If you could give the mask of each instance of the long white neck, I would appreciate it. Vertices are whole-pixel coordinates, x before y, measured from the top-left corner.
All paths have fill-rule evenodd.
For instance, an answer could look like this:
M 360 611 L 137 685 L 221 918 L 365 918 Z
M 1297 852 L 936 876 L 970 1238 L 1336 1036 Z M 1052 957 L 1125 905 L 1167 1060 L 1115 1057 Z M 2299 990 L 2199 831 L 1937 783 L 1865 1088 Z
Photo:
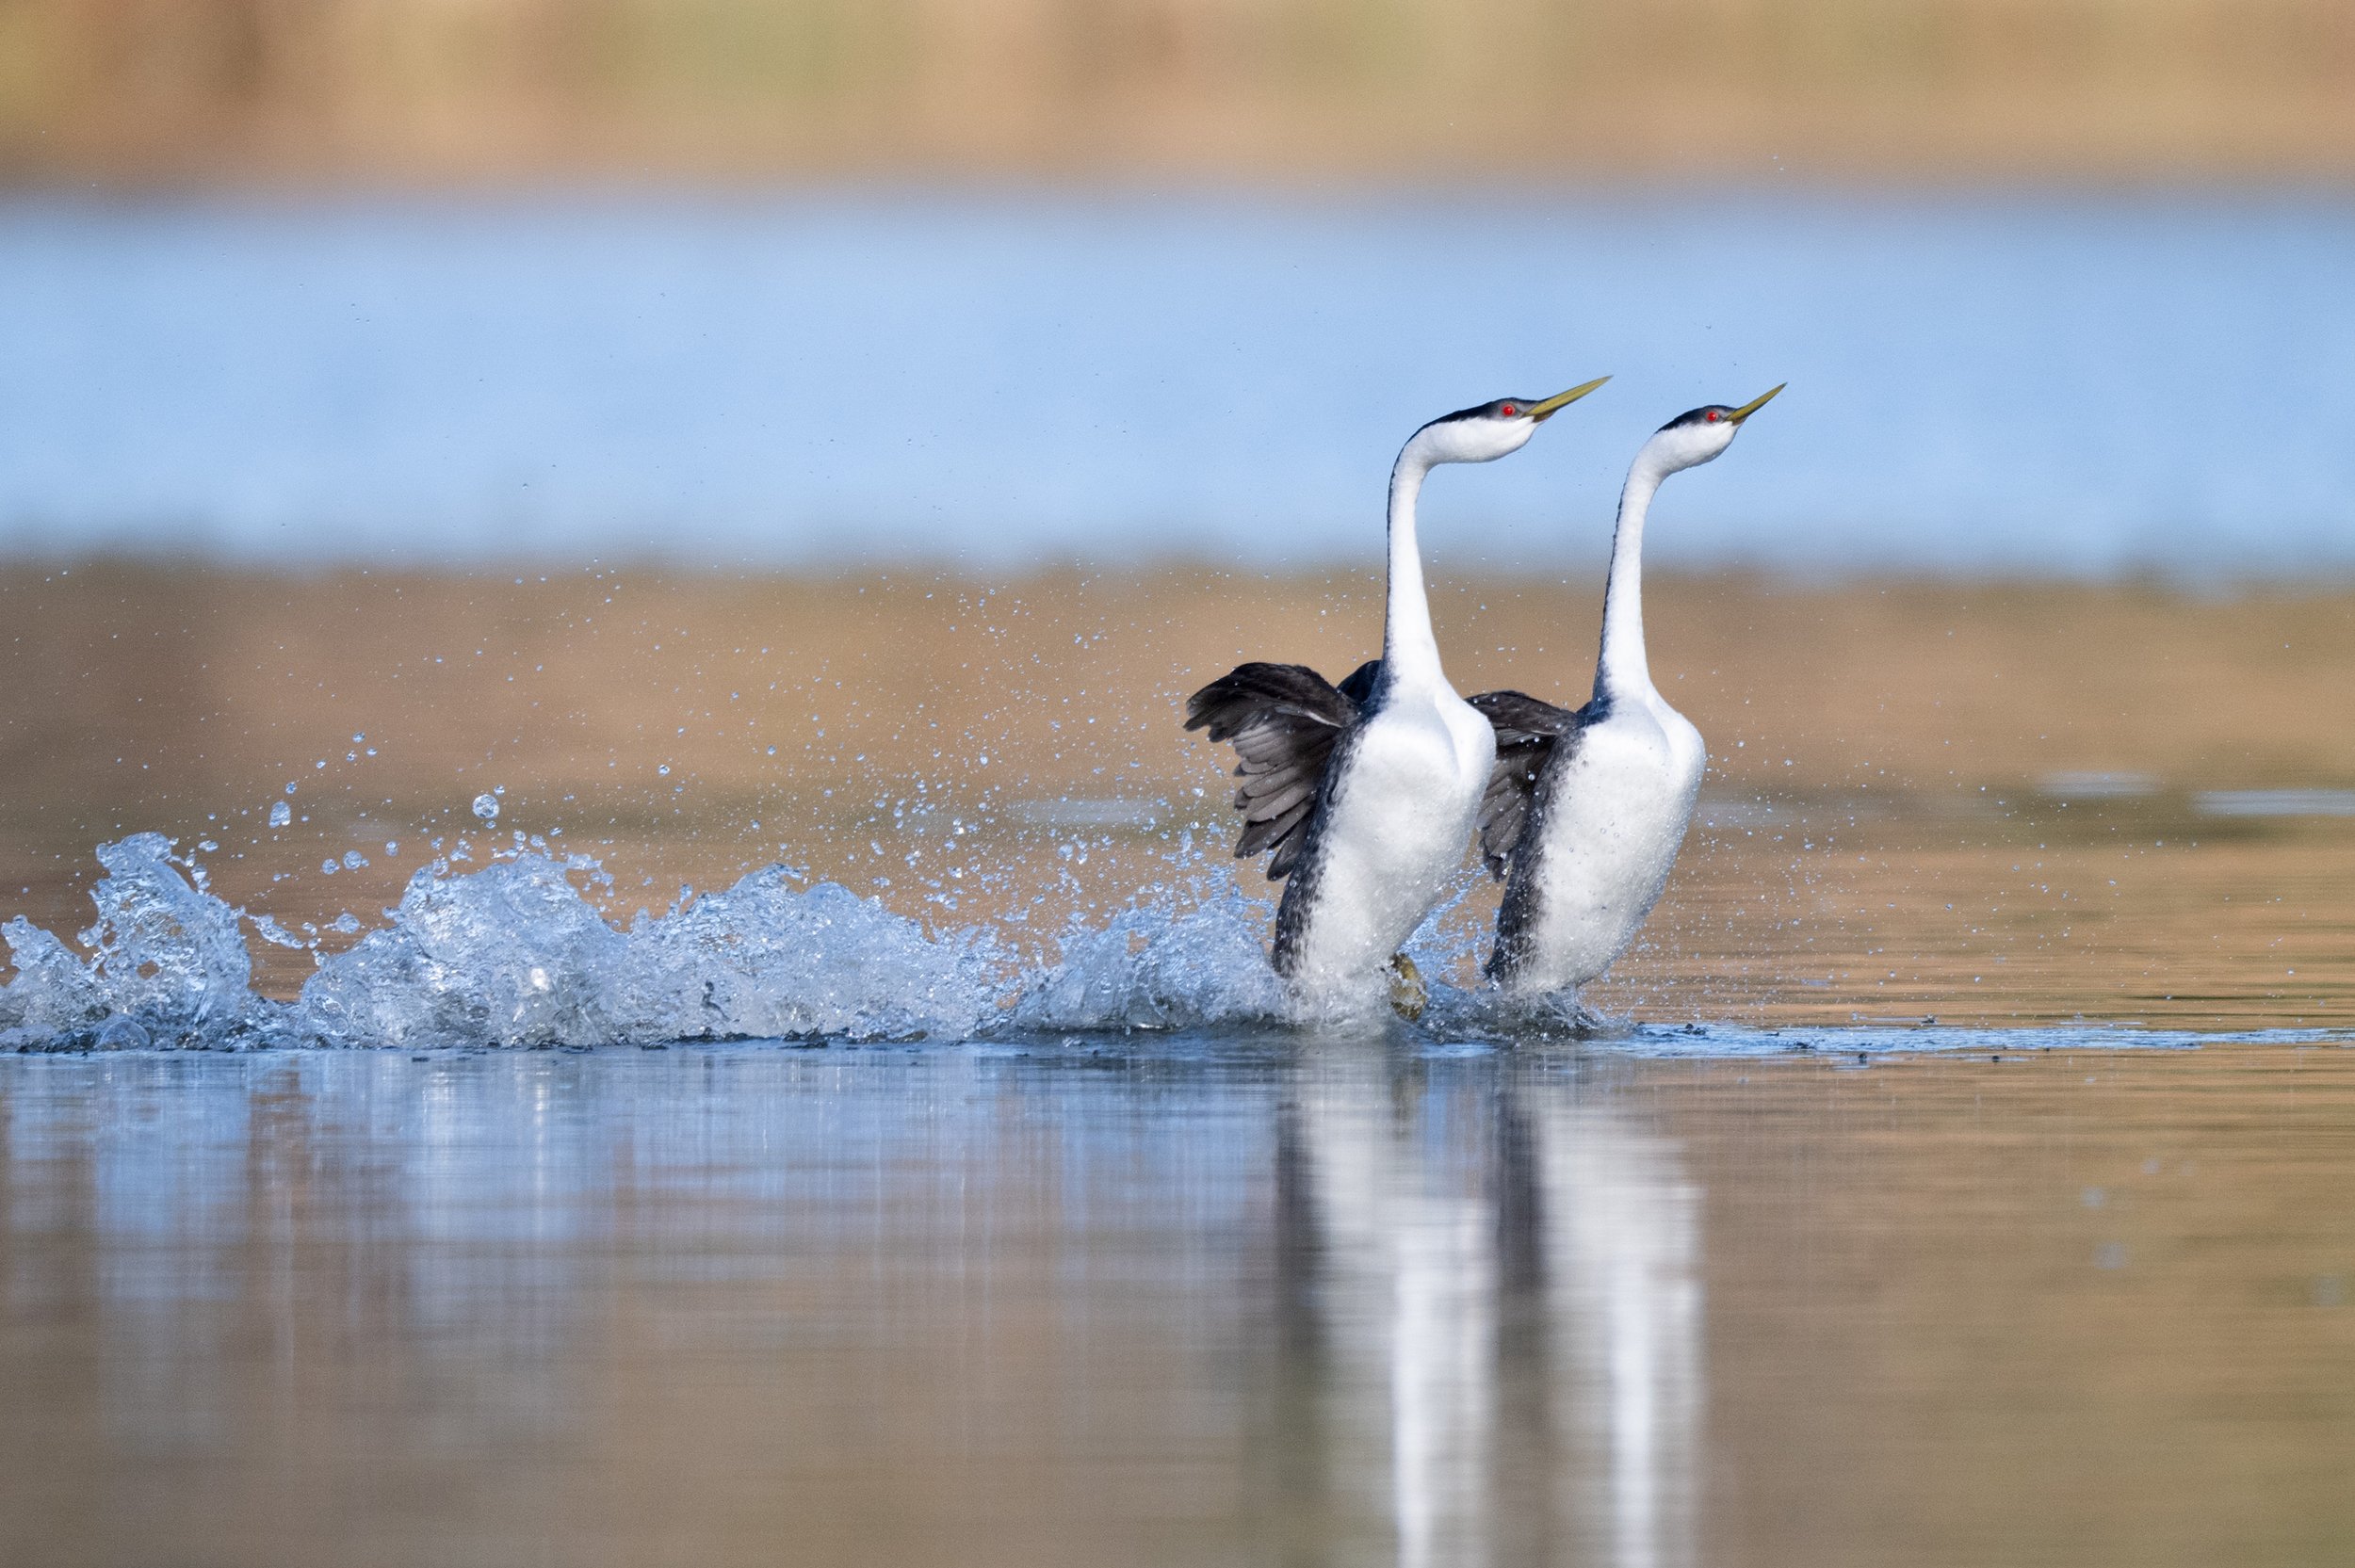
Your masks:
M 1420 490 L 1432 463 L 1409 444 L 1395 464 L 1389 487 L 1388 535 L 1388 587 L 1383 656 L 1385 682 L 1425 687 L 1444 684 L 1426 593 L 1417 535 L 1417 505 Z
M 1666 473 L 1647 455 L 1640 455 L 1629 474 L 1620 501 L 1606 593 L 1596 687 L 1597 697 L 1628 697 L 1651 692 L 1642 615 L 1641 559 L 1644 527 L 1648 507 Z

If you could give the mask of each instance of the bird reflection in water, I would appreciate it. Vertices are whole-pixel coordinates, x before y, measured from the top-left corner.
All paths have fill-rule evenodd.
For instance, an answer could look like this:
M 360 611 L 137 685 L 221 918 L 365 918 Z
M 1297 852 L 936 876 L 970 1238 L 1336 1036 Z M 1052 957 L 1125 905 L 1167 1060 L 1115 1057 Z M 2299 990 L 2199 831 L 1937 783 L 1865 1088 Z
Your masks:
M 350 1538 L 397 1542 L 400 1560 L 478 1560 L 484 1541 L 553 1560 L 769 1563 L 780 1540 L 820 1544 L 809 1561 L 1048 1565 L 1135 1560 L 1669 1565 L 1692 1562 L 1702 1388 L 1697 1188 L 1606 1070 L 1538 1050 L 1386 1057 L 1361 1040 L 1129 1051 L 936 1049 L 409 1056 L 377 1052 L 0 1061 L 0 1560 L 67 1560 L 94 1536 L 106 1560 L 164 1560 L 183 1540 L 221 1542 L 210 1563 L 330 1561 Z
M 1276 1116 L 1275 1282 L 1286 1357 L 1286 1490 L 1388 1486 L 1388 1496 L 1345 1499 L 1391 1519 L 1403 1568 L 1570 1560 L 1660 1568 L 1694 1562 L 1704 1382 L 1699 1194 L 1674 1145 L 1620 1107 L 1571 1092 L 1535 1094 L 1501 1057 L 1372 1059 L 1340 1047 L 1307 1059 Z

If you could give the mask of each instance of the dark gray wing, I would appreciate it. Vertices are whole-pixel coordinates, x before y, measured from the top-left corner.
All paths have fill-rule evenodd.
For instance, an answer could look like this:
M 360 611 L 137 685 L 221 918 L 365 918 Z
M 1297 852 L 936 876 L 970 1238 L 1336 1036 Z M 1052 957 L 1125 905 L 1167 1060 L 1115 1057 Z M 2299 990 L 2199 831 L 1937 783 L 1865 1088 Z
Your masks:
M 1343 695 L 1352 699 L 1361 711 L 1372 705 L 1373 690 L 1383 668 L 1383 661 L 1379 658 L 1366 661 L 1340 682 L 1338 689 Z
M 1243 781 L 1232 802 L 1246 822 L 1234 854 L 1240 859 L 1271 849 L 1267 875 L 1279 881 L 1292 869 L 1307 840 L 1305 828 L 1320 798 L 1321 786 L 1338 739 L 1363 713 L 1364 693 L 1370 693 L 1380 661 L 1369 661 L 1338 688 L 1307 667 L 1259 662 L 1245 664 L 1197 691 L 1188 700 L 1187 730 L 1208 728 L 1210 740 L 1232 742 L 1241 761 L 1236 774 Z
M 1512 689 L 1480 693 L 1468 700 L 1488 720 L 1495 734 L 1498 753 L 1481 804 L 1478 821 L 1482 855 L 1494 878 L 1504 880 L 1515 849 L 1519 842 L 1538 781 L 1558 742 L 1573 735 L 1588 720 L 1591 709 L 1567 710 Z

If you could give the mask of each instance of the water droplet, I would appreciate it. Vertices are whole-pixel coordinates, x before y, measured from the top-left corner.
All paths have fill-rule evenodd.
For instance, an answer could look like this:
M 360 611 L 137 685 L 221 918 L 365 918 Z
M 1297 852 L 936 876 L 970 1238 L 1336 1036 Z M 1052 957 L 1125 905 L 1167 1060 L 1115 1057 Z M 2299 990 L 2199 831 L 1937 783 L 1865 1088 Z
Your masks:
M 492 793 L 478 794 L 472 803 L 472 813 L 485 822 L 493 821 L 499 816 L 501 808 L 498 800 Z
M 285 800 L 282 800 L 273 803 L 268 814 L 268 825 L 272 828 L 282 828 L 289 825 L 291 821 L 291 809 Z

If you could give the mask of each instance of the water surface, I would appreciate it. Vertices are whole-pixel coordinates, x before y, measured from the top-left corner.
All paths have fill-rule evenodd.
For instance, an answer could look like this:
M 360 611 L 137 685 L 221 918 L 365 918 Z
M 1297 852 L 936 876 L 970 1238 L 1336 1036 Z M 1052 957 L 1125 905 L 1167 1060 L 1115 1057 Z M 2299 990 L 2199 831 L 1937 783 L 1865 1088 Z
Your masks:
M 674 578 L 635 572 L 229 574 L 14 566 L 0 574 L 0 851 L 14 962 L 1 1011 L 0 1187 L 0 1562 L 2325 1562 L 2355 1556 L 2355 849 L 2344 748 L 2355 603 L 2328 591 L 2208 600 L 2119 590 L 1669 578 L 1654 593 L 1655 670 L 1712 738 L 1713 776 L 1669 899 L 1594 1002 L 1631 1025 L 1579 1043 L 1499 1030 L 1460 993 L 1421 1027 L 1271 1028 L 1259 883 L 1224 881 L 1224 760 L 1176 727 L 1183 692 L 1250 654 L 1350 668 L 1379 631 L 1358 574 L 1251 583 L 1222 574 Z M 794 561 L 871 552 L 1278 558 L 1358 551 L 1397 437 L 1440 406 L 1618 371 L 1589 421 L 1434 493 L 1439 622 L 1458 680 L 1577 700 L 1591 668 L 1593 583 L 1466 575 L 1468 559 L 1592 550 L 1623 453 L 1668 411 L 1794 381 L 1735 458 L 1694 477 L 1660 538 L 1685 558 L 2047 567 L 2345 558 L 2355 447 L 2296 434 L 2354 392 L 2347 212 L 2327 202 L 1461 202 L 1383 208 L 905 200 L 12 206 L 1 214 L 0 529 L 47 553 L 131 542 L 301 564 L 621 552 Z M 1435 976 L 1470 984 L 1495 895 L 1473 873 L 1418 948 Z M 326 1043 L 381 1049 L 166 1054 L 134 1047 Z
M 1614 374 L 1618 380 L 1511 461 L 1434 482 L 1427 541 L 1444 574 L 1480 562 L 1592 560 L 1602 550 L 1619 475 L 1641 438 L 1680 410 L 1793 384 L 1730 460 L 1677 482 L 1653 541 L 1666 561 L 2027 571 L 2300 571 L 2355 565 L 2355 455 L 2331 412 L 2355 402 L 2355 207 L 2331 195 L 1989 195 L 1889 200 L 1772 189 L 1635 195 L 1431 195 L 1348 201 L 823 192 L 740 201 L 614 193 L 483 200 L 110 202 L 24 198 L 0 206 L 0 542 L 53 555 L 127 546 L 285 562 L 642 558 L 789 564 L 904 555 L 997 564 L 1048 558 L 1368 559 L 1377 547 L 1383 475 L 1406 432 L 1448 409 Z
M 1907 1058 L 1655 1060 L 1589 1047 L 1435 1048 L 1374 1035 L 983 1046 L 0 1059 L 0 1560 L 42 1563 L 578 1562 L 2219 1563 L 2341 1561 L 2355 1538 L 2355 1054 L 2344 1045 L 2028 1049 Z

